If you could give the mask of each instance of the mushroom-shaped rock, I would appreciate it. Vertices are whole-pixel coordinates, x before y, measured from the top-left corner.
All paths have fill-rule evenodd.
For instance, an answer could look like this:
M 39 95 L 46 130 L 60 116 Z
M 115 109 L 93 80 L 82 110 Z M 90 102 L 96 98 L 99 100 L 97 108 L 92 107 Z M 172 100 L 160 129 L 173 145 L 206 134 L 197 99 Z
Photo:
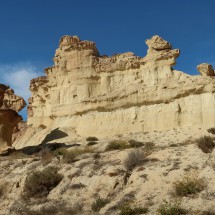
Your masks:
M 154 36 L 150 39 L 146 40 L 146 43 L 149 48 L 147 51 L 147 55 L 144 59 L 143 57 L 143 62 L 147 63 L 148 62 L 159 63 L 164 66 L 170 66 L 170 67 L 176 64 L 176 59 L 179 55 L 180 54 L 180 50 L 178 49 L 172 49 L 172 48 L 171 44 L 159 36 L 155 35 L 157 36 Z
M 14 94 L 14 91 L 7 86 L 2 84 L 0 84 L 0 151 L 12 145 L 12 136 L 14 127 L 22 120 L 22 117 L 17 113 L 26 106 L 26 104 L 23 98 L 18 96 Z
M 146 42 L 146 43 L 150 49 L 161 50 L 170 49 L 172 48 L 171 44 L 159 36 L 157 35 L 153 36 L 151 39 L 147 39 Z
M 211 65 L 207 63 L 203 63 L 197 66 L 197 70 L 199 71 L 202 76 L 215 76 L 215 73 L 213 68 L 212 65 Z
M 26 105 L 26 103 L 23 98 L 14 94 L 14 90 L 9 88 L 9 89 L 6 90 L 4 94 L 3 107 L 1 108 L 9 109 L 13 110 L 17 112 L 21 111 Z

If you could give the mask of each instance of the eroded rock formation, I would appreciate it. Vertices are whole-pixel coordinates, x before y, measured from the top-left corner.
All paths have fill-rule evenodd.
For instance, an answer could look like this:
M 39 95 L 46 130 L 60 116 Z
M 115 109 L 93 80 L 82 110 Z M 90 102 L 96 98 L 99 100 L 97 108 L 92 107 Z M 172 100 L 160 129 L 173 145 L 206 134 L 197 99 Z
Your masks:
M 172 49 L 172 45 L 157 35 L 145 41 L 149 48 L 145 57 L 139 57 L 130 52 L 116 55 L 109 57 L 100 55 L 94 42 L 86 41 L 82 41 L 76 36 L 65 36 L 60 39 L 59 47 L 56 51 L 54 58 L 54 66 L 45 69 L 46 76 L 33 79 L 30 84 L 30 89 L 33 96 L 29 99 L 28 116 L 28 124 L 35 128 L 56 128 L 69 127 L 73 129 L 77 135 L 84 136 L 92 135 L 105 136 L 129 132 L 136 132 L 156 130 L 162 130 L 185 126 L 204 126 L 206 127 L 215 126 L 215 81 L 213 77 L 203 76 L 191 76 L 185 73 L 173 69 L 180 52 L 178 49 Z
M 14 94 L 14 91 L 7 86 L 2 84 L 0 84 L 0 150 L 6 148 L 12 144 L 12 135 L 14 127 L 22 120 L 22 118 L 18 113 L 20 110 L 24 108 L 26 104 L 24 100 L 20 97 Z
M 215 76 L 215 72 L 214 71 L 213 66 L 207 63 L 203 63 L 197 66 L 197 70 L 199 71 L 201 75 L 206 76 Z

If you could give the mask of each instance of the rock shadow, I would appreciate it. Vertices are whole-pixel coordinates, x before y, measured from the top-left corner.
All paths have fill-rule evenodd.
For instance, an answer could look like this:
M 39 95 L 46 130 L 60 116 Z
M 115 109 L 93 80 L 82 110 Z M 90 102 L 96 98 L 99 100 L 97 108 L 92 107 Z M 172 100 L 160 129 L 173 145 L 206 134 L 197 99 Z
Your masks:
M 60 128 L 57 128 L 53 130 L 48 134 L 46 135 L 44 139 L 41 143 L 42 144 L 46 144 L 48 142 L 59 139 L 63 138 L 68 136 L 68 134 L 60 130 L 58 129 Z
M 36 154 L 42 151 L 43 150 L 54 151 L 60 148 L 68 148 L 76 146 L 80 146 L 80 144 L 72 144 L 68 145 L 64 143 L 44 143 L 46 144 L 42 144 L 35 146 L 28 146 L 18 150 L 17 151 L 24 153 L 22 154 L 31 155 Z
M 23 147 L 23 148 L 18 150 L 12 149 L 7 151 L 3 154 L 0 156 L 7 156 L 15 152 L 20 152 L 26 155 L 31 155 L 36 154 L 42 151 L 43 150 L 54 151 L 60 148 L 68 148 L 76 146 L 80 146 L 80 144 L 76 144 L 78 143 L 67 145 L 69 144 L 55 142 L 51 143 L 48 143 L 48 142 L 66 137 L 68 136 L 68 134 L 60 130 L 58 129 L 60 128 L 57 128 L 53 130 L 48 134 L 47 134 L 43 140 L 39 145 L 33 146 L 29 146 Z

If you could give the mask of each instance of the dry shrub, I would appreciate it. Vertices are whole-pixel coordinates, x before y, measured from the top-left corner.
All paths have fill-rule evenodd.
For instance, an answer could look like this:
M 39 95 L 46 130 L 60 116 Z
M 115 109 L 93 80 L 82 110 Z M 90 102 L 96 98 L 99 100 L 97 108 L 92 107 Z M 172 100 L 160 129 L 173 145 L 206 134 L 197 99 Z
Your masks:
M 24 199 L 33 197 L 36 198 L 44 197 L 48 195 L 50 191 L 58 185 L 63 178 L 64 177 L 60 174 L 58 174 L 58 170 L 56 168 L 52 167 L 48 167 L 40 171 L 35 171 L 33 172 L 26 178 L 24 186 L 23 197 Z
M 215 128 L 209 128 L 207 131 L 212 134 L 215 134 Z
M 144 155 L 142 151 L 136 149 L 136 150 L 129 151 L 126 157 L 123 162 L 123 165 L 126 170 L 130 171 L 132 170 L 137 166 L 141 164 L 142 164 L 142 163 L 144 159 Z
M 204 178 L 200 178 L 196 175 L 198 174 L 192 173 L 194 174 L 189 174 L 183 177 L 182 178 L 182 179 L 176 181 L 173 185 L 173 195 L 176 196 L 180 197 L 194 195 L 202 191 L 203 191 L 206 186 L 206 181 Z
M 86 147 L 82 149 L 74 148 L 76 149 L 67 150 L 66 148 L 62 148 L 55 151 L 54 154 L 57 156 L 62 156 L 62 161 L 65 163 L 71 163 L 75 161 L 76 161 L 77 157 L 77 156 L 88 153 L 92 153 L 94 151 L 88 147 Z
M 164 201 L 164 203 L 158 208 L 157 213 L 159 215 L 181 215 L 188 214 L 187 210 L 183 208 L 182 209 L 181 202 L 176 202 L 170 203 L 166 201 Z
M 146 142 L 144 148 L 144 152 L 145 156 L 147 156 L 151 154 L 152 154 L 153 151 L 155 147 L 155 144 L 152 142 Z
M 100 159 L 101 158 L 101 154 L 98 152 L 94 154 L 93 157 L 95 159 Z
M 101 197 L 97 198 L 93 204 L 92 203 L 91 209 L 95 212 L 101 211 L 99 210 L 106 205 L 111 201 L 109 199 L 99 198 Z
M 62 202 L 56 205 L 53 205 L 53 204 L 48 207 L 42 207 L 40 210 L 38 215 L 76 215 L 80 214 L 80 213 L 82 209 L 82 205 L 77 204 L 72 206 L 72 207 L 67 205 L 69 204 L 66 203 L 62 203 Z
M 198 147 L 205 153 L 211 153 L 213 150 L 215 146 L 214 142 L 213 142 L 214 140 L 215 139 L 209 136 L 204 136 L 196 140 L 197 142 Z
M 66 163 L 70 163 L 74 162 L 77 157 L 77 156 L 88 153 L 92 153 L 93 151 L 93 150 L 87 147 L 82 149 L 77 149 L 67 150 L 63 156 L 63 162 Z
M 205 211 L 202 212 L 201 215 L 215 215 L 215 209 L 211 208 L 212 209 L 209 209 Z
M 86 141 L 98 141 L 98 138 L 96 137 L 90 137 L 86 138 Z
M 120 208 L 120 212 L 119 215 L 135 215 L 146 214 L 148 212 L 148 208 L 142 207 L 132 207 L 128 204 L 125 205 Z
M 131 140 L 128 141 L 130 145 L 131 148 L 138 148 L 144 146 L 144 143 L 142 142 L 131 139 Z
M 90 146 L 98 144 L 98 142 L 92 141 L 91 141 L 87 143 L 87 146 Z
M 79 184 L 75 184 L 71 185 L 71 188 L 74 189 L 81 189 L 86 187 L 87 186 L 81 183 L 77 183 Z
M 110 142 L 109 143 L 106 148 L 106 151 L 116 150 L 120 150 L 124 149 L 129 148 L 129 145 L 127 141 L 123 140 L 114 140 Z
M 52 151 L 51 151 L 47 148 L 46 148 L 42 149 L 42 150 L 39 154 L 41 158 L 42 164 L 45 165 L 49 164 L 52 160 L 54 156 Z
M 10 210 L 11 214 L 22 215 L 76 215 L 80 214 L 81 211 L 83 206 L 80 204 L 76 204 L 72 206 L 68 206 L 68 203 L 64 202 L 49 202 L 49 200 L 43 198 L 42 200 L 45 204 L 38 210 L 32 210 L 33 207 L 37 204 L 39 204 L 37 202 L 26 204 L 22 202 L 16 202 L 11 206 Z
M 8 192 L 8 190 L 9 182 L 4 181 L 0 181 L 0 199 L 6 196 Z

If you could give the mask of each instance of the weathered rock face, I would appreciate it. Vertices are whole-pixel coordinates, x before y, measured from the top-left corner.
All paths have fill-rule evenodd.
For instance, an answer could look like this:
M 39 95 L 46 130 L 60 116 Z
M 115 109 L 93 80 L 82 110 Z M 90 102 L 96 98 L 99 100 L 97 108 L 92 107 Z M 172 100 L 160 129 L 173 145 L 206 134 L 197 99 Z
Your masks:
M 35 128 L 45 128 L 68 127 L 73 128 L 77 135 L 84 136 L 92 135 L 105 136 L 129 132 L 136 132 L 156 130 L 162 130 L 185 126 L 215 126 L 215 81 L 212 77 L 204 76 L 191 76 L 182 72 L 174 70 L 172 67 L 176 64 L 176 59 L 180 53 L 178 49 L 172 49 L 172 45 L 159 36 L 155 36 L 145 42 L 149 48 L 146 56 L 142 58 L 137 56 L 130 52 L 116 55 L 111 57 L 105 56 L 100 56 L 94 42 L 82 41 L 77 37 L 65 36 L 60 39 L 59 47 L 56 51 L 54 59 L 54 66 L 45 69 L 46 76 L 37 78 L 31 81 L 30 88 L 32 95 L 28 109 L 29 113 L 28 124 Z
M 215 73 L 213 68 L 212 65 L 211 65 L 207 63 L 203 63 L 197 66 L 197 70 L 199 71 L 201 75 L 206 76 L 215 76 Z
M 9 146 L 11 146 L 12 142 L 12 135 L 14 127 L 22 120 L 22 117 L 17 113 L 22 109 L 26 106 L 26 105 L 25 101 L 20 97 L 14 94 L 14 91 L 7 86 L 2 84 L 0 84 L 0 150 Z

